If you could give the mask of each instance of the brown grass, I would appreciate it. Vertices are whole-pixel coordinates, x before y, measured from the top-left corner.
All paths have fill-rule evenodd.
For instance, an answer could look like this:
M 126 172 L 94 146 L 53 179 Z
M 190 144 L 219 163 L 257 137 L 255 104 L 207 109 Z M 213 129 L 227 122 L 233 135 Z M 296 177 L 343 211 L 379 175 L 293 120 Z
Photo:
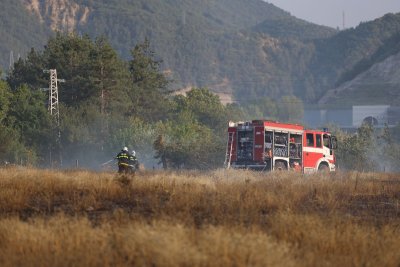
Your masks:
M 399 266 L 400 260 L 400 178 L 393 174 L 359 173 L 336 173 L 328 176 L 316 175 L 305 176 L 292 173 L 258 173 L 243 171 L 183 172 L 153 172 L 141 173 L 129 180 L 111 173 L 99 173 L 83 171 L 70 171 L 58 172 L 29 169 L 0 169 L 0 266 L 224 266 Z

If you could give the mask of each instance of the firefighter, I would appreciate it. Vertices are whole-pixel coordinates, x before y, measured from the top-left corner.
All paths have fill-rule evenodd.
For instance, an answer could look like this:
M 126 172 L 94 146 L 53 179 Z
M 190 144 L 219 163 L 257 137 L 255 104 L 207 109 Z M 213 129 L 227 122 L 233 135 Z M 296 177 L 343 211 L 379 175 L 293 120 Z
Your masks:
M 130 159 L 131 155 L 129 154 L 128 149 L 129 148 L 125 147 L 117 154 L 116 158 L 118 161 L 118 173 L 129 173 L 130 169 Z
M 134 172 L 138 169 L 139 165 L 138 160 L 136 156 L 136 153 L 133 149 L 130 155 L 129 160 L 130 169 L 132 173 L 136 173 Z

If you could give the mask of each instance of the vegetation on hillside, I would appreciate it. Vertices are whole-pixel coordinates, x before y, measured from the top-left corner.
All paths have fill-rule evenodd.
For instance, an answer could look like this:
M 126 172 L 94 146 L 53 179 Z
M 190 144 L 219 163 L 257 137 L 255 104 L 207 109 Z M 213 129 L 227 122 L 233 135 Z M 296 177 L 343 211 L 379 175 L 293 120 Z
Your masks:
M 157 6 L 152 2 L 132 12 L 131 16 L 122 15 L 123 23 L 115 23 L 121 27 L 128 24 L 135 25 L 134 36 L 130 30 L 130 40 L 142 40 L 149 37 L 153 48 L 163 60 L 162 69 L 171 70 L 171 77 L 174 81 L 173 85 L 176 89 L 191 83 L 201 87 L 207 86 L 215 91 L 231 91 L 239 102 L 246 104 L 260 97 L 268 97 L 278 100 L 285 95 L 295 95 L 307 103 L 315 103 L 325 92 L 341 82 L 348 72 L 359 66 L 367 58 L 371 58 L 369 65 L 382 60 L 372 56 L 380 50 L 379 54 L 387 56 L 395 35 L 400 31 L 399 22 L 399 15 L 388 15 L 375 21 L 362 24 L 356 28 L 337 33 L 335 30 L 301 21 L 278 9 L 255 0 L 249 7 L 238 9 L 239 3 L 230 3 L 226 5 L 222 3 L 214 4 L 203 2 L 189 5 L 185 2 L 180 8 L 172 8 L 167 2 Z M 126 55 L 125 42 L 121 42 L 119 37 L 114 35 L 127 30 L 105 30 L 111 41 L 122 55 Z M 254 20 L 245 21 L 246 15 L 240 15 L 241 19 L 232 20 L 237 16 L 223 16 L 228 12 L 239 14 L 246 12 L 255 12 Z M 96 27 L 103 24 L 104 17 L 110 16 L 105 10 L 102 16 L 94 16 Z M 270 15 L 262 17 L 256 10 L 253 4 Z M 176 16 L 168 17 L 161 10 L 170 10 Z M 80 31 L 92 33 L 88 28 L 91 22 Z M 153 24 L 150 35 L 145 29 Z M 154 15 L 149 17 L 145 16 L 149 12 Z M 159 26 L 159 20 L 164 20 L 163 24 Z M 221 87 L 225 79 L 228 83 Z M 108 32 L 114 34 L 109 37 Z M 139 21 L 137 17 L 144 18 Z
M 337 173 L 331 176 L 310 175 L 306 177 L 290 173 L 256 173 L 243 171 L 187 172 L 160 172 L 142 173 L 127 183 L 111 174 L 76 171 L 60 172 L 40 171 L 32 169 L 0 169 L 0 265 L 5 266 L 25 265 L 58 266 L 82 265 L 89 266 L 142 265 L 165 266 L 283 266 L 397 266 L 400 260 L 398 251 L 400 230 L 399 211 L 398 207 L 400 184 L 397 175 L 370 173 Z
M 317 41 L 316 48 L 315 58 L 312 65 L 313 73 L 317 77 L 322 77 L 326 80 L 321 84 L 323 90 L 331 89 L 352 78 L 364 71 L 374 64 L 383 60 L 389 56 L 395 54 L 400 51 L 397 45 L 398 37 L 400 30 L 400 13 L 396 14 L 388 14 L 380 18 L 370 22 L 361 23 L 357 28 L 345 30 L 330 38 L 323 40 Z
M 90 12 L 86 23 L 77 23 L 76 32 L 89 35 L 93 40 L 99 36 L 106 36 L 112 46 L 125 61 L 131 58 L 131 48 L 148 39 L 152 48 L 163 61 L 159 68 L 169 74 L 171 88 L 184 88 L 189 86 L 210 88 L 214 92 L 232 93 L 243 105 L 262 97 L 268 97 L 278 101 L 285 95 L 295 95 L 307 104 L 314 103 L 326 92 L 378 61 L 393 53 L 393 40 L 399 31 L 399 14 L 391 14 L 371 22 L 363 23 L 357 28 L 339 32 L 333 29 L 312 24 L 295 18 L 288 13 L 268 3 L 258 0 L 246 1 L 189 1 L 185 0 L 167 1 L 154 0 L 128 1 L 78 1 L 79 5 L 89 8 Z M 3 58 L 1 65 L 8 68 L 9 50 L 18 50 L 22 43 L 26 46 L 41 49 L 40 42 L 29 39 L 25 36 L 33 36 L 43 43 L 47 40 L 47 33 L 42 34 L 44 25 L 48 26 L 58 14 L 42 14 L 45 20 L 43 25 L 36 21 L 26 22 L 37 35 L 20 34 L 22 41 L 2 35 Z M 3 20 L 13 20 L 9 17 L 24 8 L 17 0 L 5 3 Z M 4 32 L 21 32 L 21 23 L 5 23 Z M 47 2 L 40 2 L 43 11 Z M 17 52 L 24 56 L 26 49 Z
M 252 29 L 257 32 L 261 32 L 271 36 L 275 38 L 294 38 L 304 40 L 309 40 L 327 38 L 337 33 L 334 29 L 318 25 L 301 20 L 294 17 L 280 17 L 282 18 L 274 19 L 268 18 L 268 19 L 257 25 Z
M 0 13 L 0 69 L 8 70 L 11 58 L 11 51 L 15 62 L 20 57 L 25 57 L 32 47 L 38 48 L 43 46 L 46 42 L 48 38 L 52 33 L 50 29 L 43 25 L 35 15 L 28 12 L 23 5 L 21 1 L 7 0 L 3 0 L 1 4 Z
M 400 53 L 400 31 L 398 33 L 387 39 L 383 45 L 373 54 L 369 57 L 364 58 L 355 65 L 352 70 L 344 73 L 337 83 L 341 84 L 354 78 L 358 75 L 362 73 L 367 70 L 375 64 L 382 61 L 391 56 Z

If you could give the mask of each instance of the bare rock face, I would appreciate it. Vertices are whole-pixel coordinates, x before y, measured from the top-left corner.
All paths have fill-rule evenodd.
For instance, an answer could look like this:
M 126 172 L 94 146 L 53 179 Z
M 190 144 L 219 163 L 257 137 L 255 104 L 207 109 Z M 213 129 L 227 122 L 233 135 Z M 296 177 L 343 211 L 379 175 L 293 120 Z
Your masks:
M 64 31 L 71 32 L 75 30 L 78 25 L 82 25 L 86 24 L 91 11 L 89 7 L 80 5 L 72 0 L 22 0 L 24 5 L 28 10 L 34 14 L 39 17 L 42 22 L 47 24 L 55 31 Z
M 335 98 L 335 95 L 347 91 L 352 90 L 356 90 L 372 84 L 376 84 L 378 89 L 379 85 L 400 85 L 400 53 L 389 57 L 383 61 L 375 64 L 366 71 L 362 73 L 357 76 L 352 80 L 344 83 L 340 86 L 334 89 L 329 91 L 320 99 L 319 104 L 327 104 L 331 99 Z

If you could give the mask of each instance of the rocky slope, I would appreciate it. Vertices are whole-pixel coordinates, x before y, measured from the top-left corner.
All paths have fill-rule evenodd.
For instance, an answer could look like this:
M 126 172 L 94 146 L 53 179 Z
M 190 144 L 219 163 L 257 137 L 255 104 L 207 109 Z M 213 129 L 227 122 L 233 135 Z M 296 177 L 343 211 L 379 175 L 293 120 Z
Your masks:
M 364 104 L 385 104 L 400 105 L 400 52 L 395 55 L 389 57 L 383 61 L 375 64 L 367 70 L 358 75 L 353 79 L 332 90 L 328 91 L 319 101 L 319 105 L 328 105 L 332 103 L 336 105 L 350 103 L 357 104 L 357 102 Z
M 39 18 L 41 22 L 46 24 L 54 31 L 66 31 L 71 32 L 77 29 L 77 25 L 86 25 L 90 11 L 89 7 L 79 4 L 72 0 L 23 0 L 23 4 L 29 11 L 33 13 Z

